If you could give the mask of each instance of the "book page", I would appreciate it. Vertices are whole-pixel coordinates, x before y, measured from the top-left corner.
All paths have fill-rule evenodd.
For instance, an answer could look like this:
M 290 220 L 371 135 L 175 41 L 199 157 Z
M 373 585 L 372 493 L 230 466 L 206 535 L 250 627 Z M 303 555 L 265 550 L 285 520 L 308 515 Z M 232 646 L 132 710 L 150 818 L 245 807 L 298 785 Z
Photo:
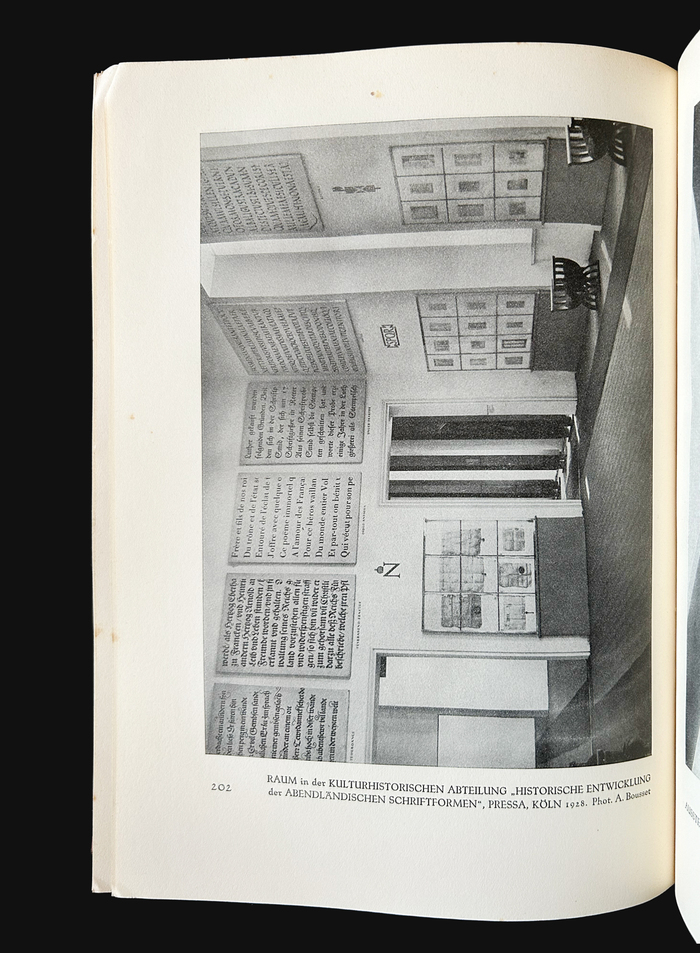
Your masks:
M 115 894 L 308 904 L 452 917 L 522 919 L 587 915 L 641 902 L 668 888 L 673 876 L 673 481 L 675 73 L 648 60 L 591 48 L 497 46 L 399 50 L 304 58 L 119 67 L 107 97 L 113 282 L 115 510 L 116 804 L 113 890 Z
M 112 772 L 114 748 L 114 669 L 112 563 L 112 506 L 115 471 L 111 446 L 112 417 L 111 392 L 113 357 L 111 350 L 111 295 L 108 234 L 109 216 L 106 133 L 103 108 L 105 96 L 117 68 L 111 68 L 96 78 L 94 86 L 92 199 L 93 251 L 93 492 L 92 498 L 94 641 L 93 802 L 92 875 L 94 892 L 110 890 L 112 882 L 112 850 L 114 777 Z
M 700 240 L 698 230 L 698 217 L 700 213 L 700 39 L 696 36 L 679 63 L 679 192 L 678 291 L 678 626 L 677 797 L 676 896 L 681 911 L 696 940 L 700 943 L 700 900 L 697 893 L 700 880 L 700 607 L 699 562 L 700 550 L 700 485 L 698 478 L 700 435 L 698 398 L 700 367 Z

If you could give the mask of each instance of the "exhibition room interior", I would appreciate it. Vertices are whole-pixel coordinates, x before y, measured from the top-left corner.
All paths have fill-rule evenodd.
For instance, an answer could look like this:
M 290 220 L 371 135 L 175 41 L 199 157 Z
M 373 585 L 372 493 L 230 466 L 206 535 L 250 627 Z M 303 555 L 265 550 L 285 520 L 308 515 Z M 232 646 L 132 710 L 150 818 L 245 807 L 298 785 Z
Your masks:
M 237 386 L 266 374 L 253 368 L 246 341 L 261 341 L 282 306 L 320 302 L 345 309 L 361 354 L 358 377 L 366 390 L 364 455 L 361 459 L 363 520 L 355 570 L 363 627 L 346 681 L 355 760 L 379 763 L 468 767 L 572 767 L 634 760 L 651 754 L 651 587 L 653 358 L 652 131 L 618 122 L 566 117 L 518 117 L 319 127 L 203 136 L 201 268 L 205 407 L 204 467 L 232 482 L 239 459 L 225 460 L 213 435 Z M 372 528 L 398 540 L 406 597 L 398 610 L 382 604 Z M 209 587 L 211 639 L 216 639 L 225 559 Z M 267 314 L 268 329 L 255 328 L 256 314 Z M 295 377 L 282 363 L 276 377 Z

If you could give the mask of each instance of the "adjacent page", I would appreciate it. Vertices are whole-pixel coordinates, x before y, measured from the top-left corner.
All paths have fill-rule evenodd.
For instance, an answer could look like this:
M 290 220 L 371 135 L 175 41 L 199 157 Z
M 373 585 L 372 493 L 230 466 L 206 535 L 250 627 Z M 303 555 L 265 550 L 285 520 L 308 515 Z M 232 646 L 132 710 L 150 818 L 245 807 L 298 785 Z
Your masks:
M 700 388 L 700 241 L 698 229 L 700 210 L 700 37 L 695 37 L 679 63 L 678 340 L 678 617 L 676 872 L 676 894 L 679 907 L 696 941 L 700 942 L 700 605 L 700 483 L 698 477 L 700 434 L 698 395 Z
M 528 44 L 423 48 L 270 60 L 118 66 L 101 110 L 108 162 L 113 398 L 109 423 L 113 444 L 114 810 L 111 890 L 118 895 L 309 904 L 445 917 L 508 919 L 583 916 L 645 901 L 673 880 L 673 665 L 676 78 L 672 70 L 640 57 L 597 49 Z
M 93 544 L 94 664 L 93 869 L 93 891 L 105 891 L 112 888 L 112 853 L 114 778 L 112 770 L 114 745 L 114 663 L 112 581 L 113 554 L 112 547 L 115 470 L 112 449 L 112 415 L 111 396 L 113 359 L 111 333 L 111 277 L 109 253 L 109 210 L 106 131 L 103 109 L 105 96 L 114 68 L 96 77 L 93 122 L 92 221 L 93 227 L 93 433 L 93 487 L 92 510 Z

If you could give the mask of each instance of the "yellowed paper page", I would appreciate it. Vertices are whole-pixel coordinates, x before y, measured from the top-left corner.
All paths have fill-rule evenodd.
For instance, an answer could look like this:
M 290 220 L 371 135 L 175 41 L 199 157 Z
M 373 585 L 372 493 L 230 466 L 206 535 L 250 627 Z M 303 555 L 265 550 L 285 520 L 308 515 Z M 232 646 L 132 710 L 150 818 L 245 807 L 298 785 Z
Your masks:
M 109 207 L 106 130 L 104 108 L 104 97 L 117 68 L 113 68 L 96 78 L 93 127 L 93 203 L 92 212 L 93 234 L 93 362 L 94 374 L 93 397 L 93 584 L 94 616 L 94 697 L 93 842 L 93 891 L 111 890 L 114 780 L 112 769 L 114 734 L 114 663 L 112 566 L 113 505 L 115 484 L 115 469 L 112 451 L 112 413 L 111 396 L 113 356 L 111 346 L 111 279 L 109 241 Z
M 644 902 L 673 882 L 674 576 L 675 201 L 676 75 L 651 60 L 592 48 L 499 44 L 389 50 L 315 57 L 118 66 L 105 98 L 112 281 L 113 598 L 115 685 L 113 892 L 118 895 L 273 902 L 476 919 L 530 919 L 588 915 Z

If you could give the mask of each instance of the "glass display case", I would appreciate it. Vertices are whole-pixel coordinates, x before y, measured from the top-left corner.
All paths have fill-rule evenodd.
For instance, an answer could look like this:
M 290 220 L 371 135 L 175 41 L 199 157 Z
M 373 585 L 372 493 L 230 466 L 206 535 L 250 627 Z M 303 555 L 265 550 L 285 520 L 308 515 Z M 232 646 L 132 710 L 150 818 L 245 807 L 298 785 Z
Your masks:
M 423 564 L 423 630 L 436 632 L 537 633 L 537 578 L 535 554 L 536 520 L 481 520 L 438 520 L 425 522 Z

